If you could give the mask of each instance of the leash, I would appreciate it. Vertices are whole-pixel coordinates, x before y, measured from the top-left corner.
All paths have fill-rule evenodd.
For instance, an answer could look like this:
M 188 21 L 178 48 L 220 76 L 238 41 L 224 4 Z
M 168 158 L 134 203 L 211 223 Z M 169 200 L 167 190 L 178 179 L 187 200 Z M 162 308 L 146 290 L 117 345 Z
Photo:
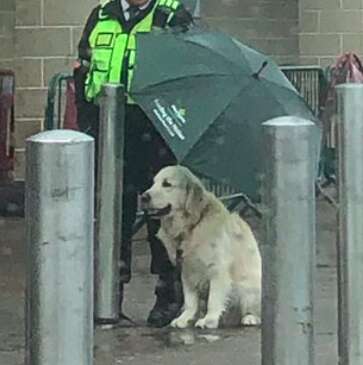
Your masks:
M 184 297 L 182 287 L 182 274 L 183 254 L 184 252 L 182 248 L 182 243 L 185 238 L 183 233 L 176 237 L 177 242 L 175 262 L 174 288 L 176 295 L 176 300 L 178 305 L 184 305 Z M 203 209 L 199 218 L 197 222 L 190 227 L 191 231 L 200 223 L 203 217 L 206 210 L 208 210 L 207 206 L 203 208 Z
M 182 238 L 181 236 L 178 240 L 178 245 L 176 251 L 175 265 L 174 284 L 175 295 L 176 301 L 179 306 L 183 305 L 183 299 L 182 281 L 181 283 L 182 277 L 182 273 L 183 253 L 183 249 L 181 248 L 182 242 Z

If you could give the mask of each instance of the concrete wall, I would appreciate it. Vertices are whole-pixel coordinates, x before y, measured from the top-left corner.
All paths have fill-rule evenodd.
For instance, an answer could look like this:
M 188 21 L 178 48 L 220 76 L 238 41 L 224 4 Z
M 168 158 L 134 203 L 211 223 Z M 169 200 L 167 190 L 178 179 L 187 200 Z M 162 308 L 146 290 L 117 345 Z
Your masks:
M 353 51 L 361 55 L 363 54 L 363 39 L 362 35 L 363 27 L 363 0 L 300 0 L 300 34 L 299 38 L 300 58 L 302 63 L 309 64 L 318 64 L 324 66 L 333 62 L 336 58 L 336 56 L 346 51 Z
M 203 18 L 213 27 L 217 27 L 235 36 L 245 43 L 270 55 L 279 63 L 291 63 L 296 64 L 299 52 L 298 45 L 298 0 L 201 0 L 201 13 Z
M 11 69 L 12 67 L 14 55 L 14 36 L 15 14 L 15 0 L 1 0 L 0 3 L 0 69 Z
M 24 138 L 41 130 L 46 102 L 47 87 L 50 77 L 57 72 L 69 70 L 76 55 L 76 47 L 84 22 L 90 11 L 98 2 L 97 0 L 16 0 L 16 23 L 15 27 L 16 53 L 17 58 L 15 67 L 17 80 L 16 99 L 16 130 L 15 134 L 16 152 L 16 178 L 22 179 L 24 175 Z M 2 2 L 8 0 L 0 0 Z

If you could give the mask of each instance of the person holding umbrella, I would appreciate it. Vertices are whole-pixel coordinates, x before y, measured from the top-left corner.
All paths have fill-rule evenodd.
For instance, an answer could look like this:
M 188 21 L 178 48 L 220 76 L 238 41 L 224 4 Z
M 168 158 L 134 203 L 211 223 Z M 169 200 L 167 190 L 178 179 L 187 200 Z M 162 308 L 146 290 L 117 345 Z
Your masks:
M 93 9 L 86 23 L 79 45 L 79 61 L 74 70 L 74 76 L 76 88 L 76 100 L 80 130 L 94 136 L 97 146 L 99 111 L 97 100 L 104 83 L 122 83 L 128 91 L 133 75 L 133 64 L 137 50 L 135 39 L 136 33 L 148 33 L 154 28 L 171 28 L 186 32 L 193 22 L 191 15 L 178 0 L 111 0 Z M 123 217 L 122 228 L 120 282 L 121 302 L 119 307 L 120 318 L 124 318 L 122 311 L 123 285 L 131 280 L 131 252 L 132 228 L 136 218 L 137 202 L 137 194 L 145 190 L 151 185 L 153 176 L 163 167 L 176 162 L 172 153 L 143 111 L 129 96 L 126 107 L 125 130 Z M 163 327 L 175 318 L 180 308 L 177 298 L 181 296 L 176 291 L 177 285 L 175 285 L 176 275 L 163 245 L 156 237 L 159 222 L 150 220 L 147 224 L 151 253 L 151 273 L 160 276 L 155 290 L 156 302 L 147 319 L 149 325 L 155 327 Z

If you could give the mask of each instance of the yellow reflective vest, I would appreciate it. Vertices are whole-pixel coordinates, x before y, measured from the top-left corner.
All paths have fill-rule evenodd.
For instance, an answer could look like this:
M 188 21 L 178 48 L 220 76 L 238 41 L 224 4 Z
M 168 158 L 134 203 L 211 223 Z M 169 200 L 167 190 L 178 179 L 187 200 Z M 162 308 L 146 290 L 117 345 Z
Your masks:
M 92 31 L 89 38 L 89 43 L 91 50 L 91 59 L 89 71 L 87 75 L 85 86 L 85 96 L 88 101 L 94 101 L 99 95 L 103 85 L 106 83 L 124 84 L 129 91 L 133 73 L 133 69 L 136 57 L 136 41 L 135 34 L 139 32 L 149 33 L 152 29 L 155 10 L 159 7 L 168 8 L 169 16 L 167 20 L 167 24 L 172 18 L 176 9 L 180 6 L 179 0 L 157 0 L 152 10 L 132 28 L 130 32 L 125 32 L 120 23 L 117 19 L 110 18 L 103 10 L 104 6 L 100 8 L 97 24 Z M 128 103 L 132 103 L 131 98 L 128 98 Z

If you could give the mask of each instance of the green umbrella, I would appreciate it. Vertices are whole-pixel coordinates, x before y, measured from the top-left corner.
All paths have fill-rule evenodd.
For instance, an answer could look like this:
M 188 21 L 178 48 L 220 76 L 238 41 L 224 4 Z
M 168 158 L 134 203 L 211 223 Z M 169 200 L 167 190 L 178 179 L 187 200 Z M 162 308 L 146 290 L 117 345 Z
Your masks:
M 257 195 L 258 179 L 262 164 L 261 145 L 262 123 L 274 117 L 291 115 L 315 121 L 313 113 L 274 62 L 266 56 L 242 44 L 236 40 L 220 32 L 195 29 L 186 33 L 159 32 L 137 35 L 137 54 L 130 94 L 143 109 L 170 147 L 179 162 L 187 166 L 196 173 L 232 187 L 253 197 Z

